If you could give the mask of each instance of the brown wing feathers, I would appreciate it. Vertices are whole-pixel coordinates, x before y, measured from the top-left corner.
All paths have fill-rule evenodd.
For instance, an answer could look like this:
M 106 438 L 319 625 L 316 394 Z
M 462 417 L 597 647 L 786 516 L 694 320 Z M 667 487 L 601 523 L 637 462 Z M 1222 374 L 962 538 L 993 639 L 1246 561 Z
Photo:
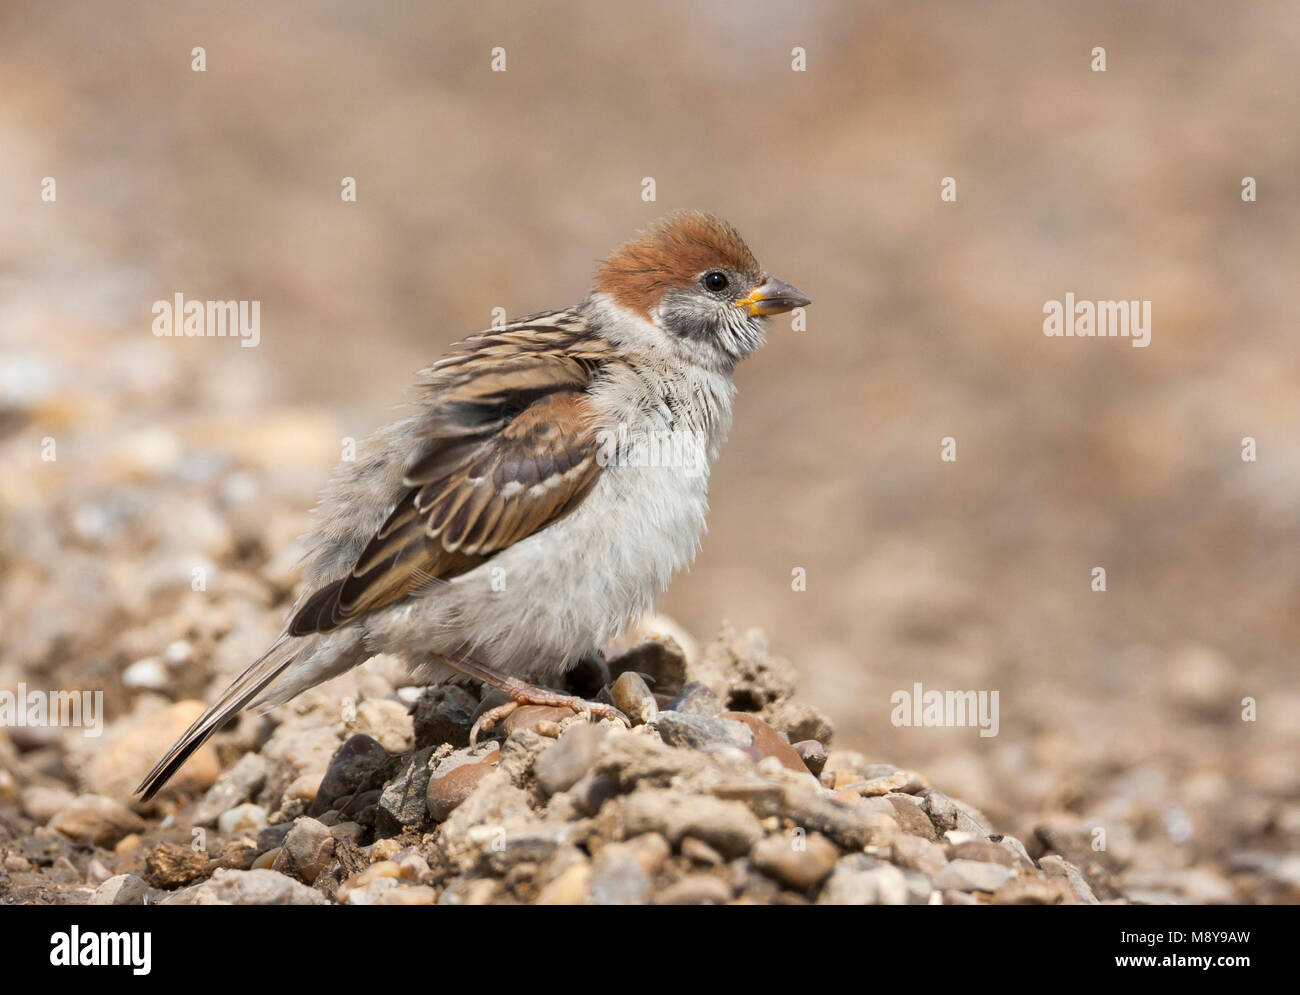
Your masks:
M 408 490 L 359 557 L 351 573 L 314 593 L 296 613 L 288 628 L 291 635 L 328 631 L 435 582 L 457 576 L 572 511 L 590 491 L 600 472 L 587 392 L 606 349 L 602 340 L 583 336 L 581 323 L 561 316 L 541 316 L 466 341 L 461 349 L 427 371 L 424 383 L 426 414 L 417 426 L 420 449 L 405 473 Z

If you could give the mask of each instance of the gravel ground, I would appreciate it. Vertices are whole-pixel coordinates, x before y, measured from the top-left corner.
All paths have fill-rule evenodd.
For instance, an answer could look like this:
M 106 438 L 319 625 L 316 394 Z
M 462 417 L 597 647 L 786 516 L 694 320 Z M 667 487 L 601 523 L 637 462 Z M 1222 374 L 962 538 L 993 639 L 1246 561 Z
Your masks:
M 999 833 L 977 809 L 947 795 L 919 773 L 831 747 L 833 732 L 822 711 L 794 699 L 794 668 L 770 654 L 760 633 L 729 633 L 688 657 L 665 620 L 650 620 L 655 635 L 575 675 L 574 690 L 601 686 L 634 722 L 630 730 L 558 708 L 527 706 L 510 715 L 493 740 L 467 745 L 475 713 L 499 700 L 454 685 L 423 690 L 403 685 L 403 667 L 379 657 L 356 675 L 308 694 L 275 719 L 250 716 L 203 751 L 156 803 L 132 807 L 127 796 L 134 776 L 202 707 L 194 699 L 170 702 L 148 693 L 80 759 L 77 743 L 6 742 L 0 898 L 7 902 L 77 904 L 722 904 L 1089 904 L 1122 899 L 1114 862 L 1091 851 L 1081 833 L 1046 826 L 1027 842 Z M 47 773 L 60 760 L 76 771 L 81 793 Z

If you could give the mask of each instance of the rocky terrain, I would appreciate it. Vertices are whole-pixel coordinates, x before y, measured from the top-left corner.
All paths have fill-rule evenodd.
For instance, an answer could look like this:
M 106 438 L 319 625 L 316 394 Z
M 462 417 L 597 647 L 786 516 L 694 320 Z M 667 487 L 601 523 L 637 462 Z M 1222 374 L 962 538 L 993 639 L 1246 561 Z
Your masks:
M 250 716 L 202 750 L 156 802 L 132 808 L 128 795 L 135 777 L 201 709 L 199 701 L 144 698 L 78 761 L 76 744 L 66 750 L 86 793 L 77 794 L 42 774 L 61 748 L 12 738 L 3 745 L 0 901 L 79 904 L 724 904 L 1089 904 L 1122 897 L 1113 863 L 1091 851 L 1081 834 L 1045 827 L 1026 842 L 999 833 L 979 811 L 933 786 L 922 774 L 831 747 L 832 729 L 821 711 L 794 699 L 795 671 L 769 652 L 760 633 L 724 634 L 692 660 L 666 630 L 574 677 L 574 691 L 602 687 L 633 723 L 595 722 L 566 708 L 524 706 L 505 719 L 493 740 L 468 746 L 473 718 L 498 700 L 453 685 L 422 690 L 402 685 L 403 668 L 381 657 L 339 686 L 314 690 L 277 718 Z

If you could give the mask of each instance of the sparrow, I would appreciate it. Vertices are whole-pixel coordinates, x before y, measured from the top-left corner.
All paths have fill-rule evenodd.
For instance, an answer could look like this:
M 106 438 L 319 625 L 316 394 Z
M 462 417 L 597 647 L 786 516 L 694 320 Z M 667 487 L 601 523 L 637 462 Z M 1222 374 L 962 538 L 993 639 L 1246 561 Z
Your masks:
M 577 306 L 531 315 L 467 337 L 419 375 L 411 412 L 359 445 L 356 460 L 342 464 L 324 493 L 306 541 L 305 586 L 275 643 L 232 683 L 178 740 L 136 789 L 148 801 L 213 733 L 246 706 L 272 707 L 383 652 L 402 658 L 418 683 L 475 680 L 505 692 L 508 702 L 483 714 L 473 728 L 474 740 L 520 704 L 566 705 L 581 713 L 621 719 L 614 707 L 551 690 L 569 669 L 637 621 L 696 554 L 706 522 L 709 468 L 731 425 L 736 365 L 763 344 L 767 318 L 812 303 L 802 292 L 764 272 L 735 228 L 714 215 L 679 210 L 632 237 L 598 265 L 590 294 Z

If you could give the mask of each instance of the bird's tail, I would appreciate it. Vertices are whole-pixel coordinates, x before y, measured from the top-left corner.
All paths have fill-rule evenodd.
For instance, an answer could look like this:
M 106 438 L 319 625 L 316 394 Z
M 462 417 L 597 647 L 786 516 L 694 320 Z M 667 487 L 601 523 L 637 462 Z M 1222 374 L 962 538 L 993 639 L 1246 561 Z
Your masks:
M 230 718 L 251 702 L 300 655 L 307 641 L 291 637 L 286 633 L 227 687 L 221 695 L 185 732 L 137 787 L 136 792 L 143 793 L 142 801 L 147 801 L 155 795 L 201 745 Z

